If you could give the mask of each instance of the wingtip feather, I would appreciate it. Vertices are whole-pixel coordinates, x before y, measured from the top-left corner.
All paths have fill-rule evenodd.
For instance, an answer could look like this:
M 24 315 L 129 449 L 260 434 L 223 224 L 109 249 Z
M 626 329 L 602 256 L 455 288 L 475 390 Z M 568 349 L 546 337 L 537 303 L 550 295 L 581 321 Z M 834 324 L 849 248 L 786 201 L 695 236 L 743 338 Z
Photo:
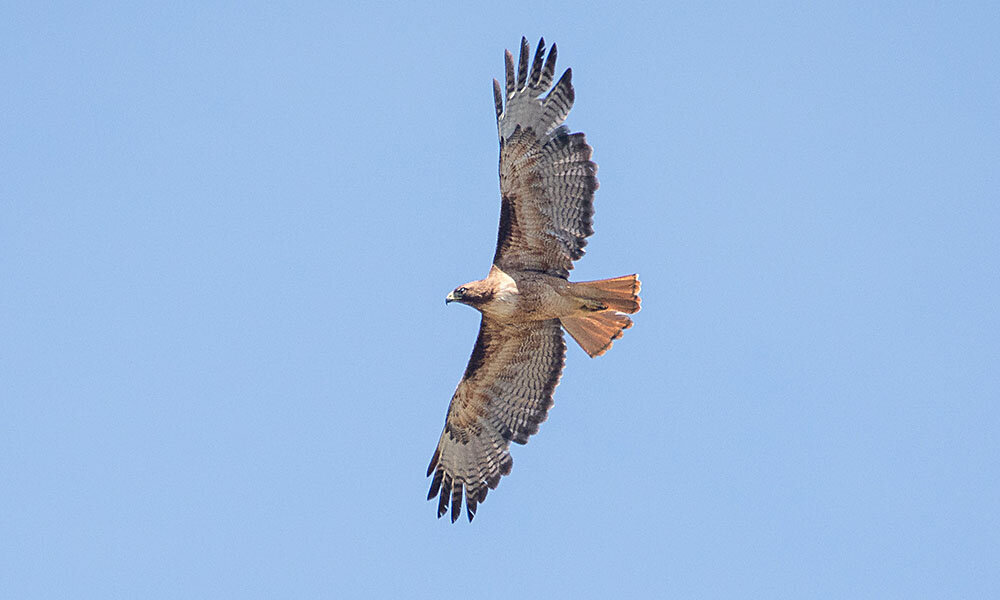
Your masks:
M 450 518 L 452 523 L 455 523 L 461 514 L 462 502 L 463 485 L 459 483 L 453 487 L 451 503 L 451 513 Z
M 525 37 L 522 36 L 518 61 L 517 83 L 516 87 L 518 91 L 523 89 L 527 80 L 528 72 L 528 60 L 530 52 L 530 48 Z
M 495 78 L 493 80 L 493 88 L 496 114 L 498 122 L 503 112 L 503 98 L 501 89 L 499 81 Z
M 515 89 L 515 76 L 514 71 L 513 56 L 509 50 L 505 50 L 505 89 L 508 100 L 512 97 Z
M 528 84 L 533 90 L 537 90 L 542 77 L 543 69 L 542 70 L 545 53 L 545 45 L 544 38 L 541 38 L 535 52 L 535 56 L 532 63 Z
M 427 470 L 427 476 L 430 476 L 433 472 L 438 463 L 440 456 L 440 447 L 435 450 Z

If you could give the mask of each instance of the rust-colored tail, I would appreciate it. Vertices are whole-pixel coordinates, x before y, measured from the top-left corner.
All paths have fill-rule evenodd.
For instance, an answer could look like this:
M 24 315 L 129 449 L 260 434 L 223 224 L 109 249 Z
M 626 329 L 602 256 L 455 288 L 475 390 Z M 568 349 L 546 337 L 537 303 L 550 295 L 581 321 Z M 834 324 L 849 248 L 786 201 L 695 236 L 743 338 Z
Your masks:
M 592 357 L 600 356 L 610 348 L 614 340 L 620 338 L 624 329 L 631 327 L 633 323 L 625 313 L 631 314 L 640 310 L 641 299 L 638 294 L 642 285 L 635 274 L 610 279 L 573 283 L 571 289 L 573 296 L 590 302 L 579 314 L 561 318 L 562 325 L 585 351 Z
M 625 313 L 631 314 L 639 311 L 641 300 L 638 295 L 641 285 L 637 275 L 633 274 L 614 278 L 592 281 L 577 282 L 571 284 L 571 293 L 580 299 L 595 300 L 604 305 L 604 308 Z

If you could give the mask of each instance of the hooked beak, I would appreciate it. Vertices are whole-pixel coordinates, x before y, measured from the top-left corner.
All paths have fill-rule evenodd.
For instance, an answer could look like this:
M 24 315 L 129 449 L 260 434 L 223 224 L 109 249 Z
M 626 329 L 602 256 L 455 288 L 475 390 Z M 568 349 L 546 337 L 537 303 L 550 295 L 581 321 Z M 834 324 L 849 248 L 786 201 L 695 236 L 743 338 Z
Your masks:
M 449 293 L 446 297 L 445 302 L 446 300 L 446 304 L 451 303 L 451 302 L 460 300 L 461 298 L 454 293 L 454 291 Z

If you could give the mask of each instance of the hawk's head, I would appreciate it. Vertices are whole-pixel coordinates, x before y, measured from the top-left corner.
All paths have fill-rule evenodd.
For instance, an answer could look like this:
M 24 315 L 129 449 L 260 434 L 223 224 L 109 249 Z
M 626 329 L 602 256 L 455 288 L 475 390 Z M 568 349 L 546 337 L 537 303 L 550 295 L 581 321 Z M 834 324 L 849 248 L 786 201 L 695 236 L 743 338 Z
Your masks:
M 486 302 L 492 298 L 493 294 L 492 286 L 483 281 L 474 281 L 466 284 L 457 288 L 446 296 L 446 303 L 454 302 L 458 302 L 469 305 L 474 307 Z

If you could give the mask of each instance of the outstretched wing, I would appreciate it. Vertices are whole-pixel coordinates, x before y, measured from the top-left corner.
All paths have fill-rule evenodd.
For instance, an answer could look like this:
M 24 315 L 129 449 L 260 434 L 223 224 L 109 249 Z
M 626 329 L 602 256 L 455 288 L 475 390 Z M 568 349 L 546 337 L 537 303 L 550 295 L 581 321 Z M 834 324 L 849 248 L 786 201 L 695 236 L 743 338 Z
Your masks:
M 568 68 L 544 99 L 538 97 L 552 84 L 557 52 L 554 44 L 546 59 L 544 39 L 540 40 L 529 74 L 528 67 L 529 48 L 526 39 L 522 38 L 516 79 L 512 54 L 506 51 L 506 86 L 503 94 L 499 82 L 494 79 L 494 89 L 500 145 L 499 175 L 502 201 L 500 223 L 494 263 L 503 270 L 531 270 L 567 278 L 573 262 L 583 255 L 587 237 L 593 234 L 593 196 L 598 186 L 596 164 L 590 160 L 592 153 L 583 133 L 570 134 L 562 125 L 573 104 L 572 70 Z
M 438 517 L 445 515 L 451 503 L 451 522 L 456 521 L 461 513 L 463 490 L 469 521 L 474 517 L 478 503 L 484 500 L 489 489 L 495 489 L 501 477 L 509 473 L 513 464 L 508 450 L 510 441 L 524 444 L 546 418 L 552 403 L 553 392 L 561 376 L 566 349 L 559 321 L 555 319 L 519 325 L 500 325 L 484 316 L 476 344 L 464 375 L 452 398 L 441 438 L 428 468 L 428 476 L 433 475 L 428 501 L 439 495 Z

